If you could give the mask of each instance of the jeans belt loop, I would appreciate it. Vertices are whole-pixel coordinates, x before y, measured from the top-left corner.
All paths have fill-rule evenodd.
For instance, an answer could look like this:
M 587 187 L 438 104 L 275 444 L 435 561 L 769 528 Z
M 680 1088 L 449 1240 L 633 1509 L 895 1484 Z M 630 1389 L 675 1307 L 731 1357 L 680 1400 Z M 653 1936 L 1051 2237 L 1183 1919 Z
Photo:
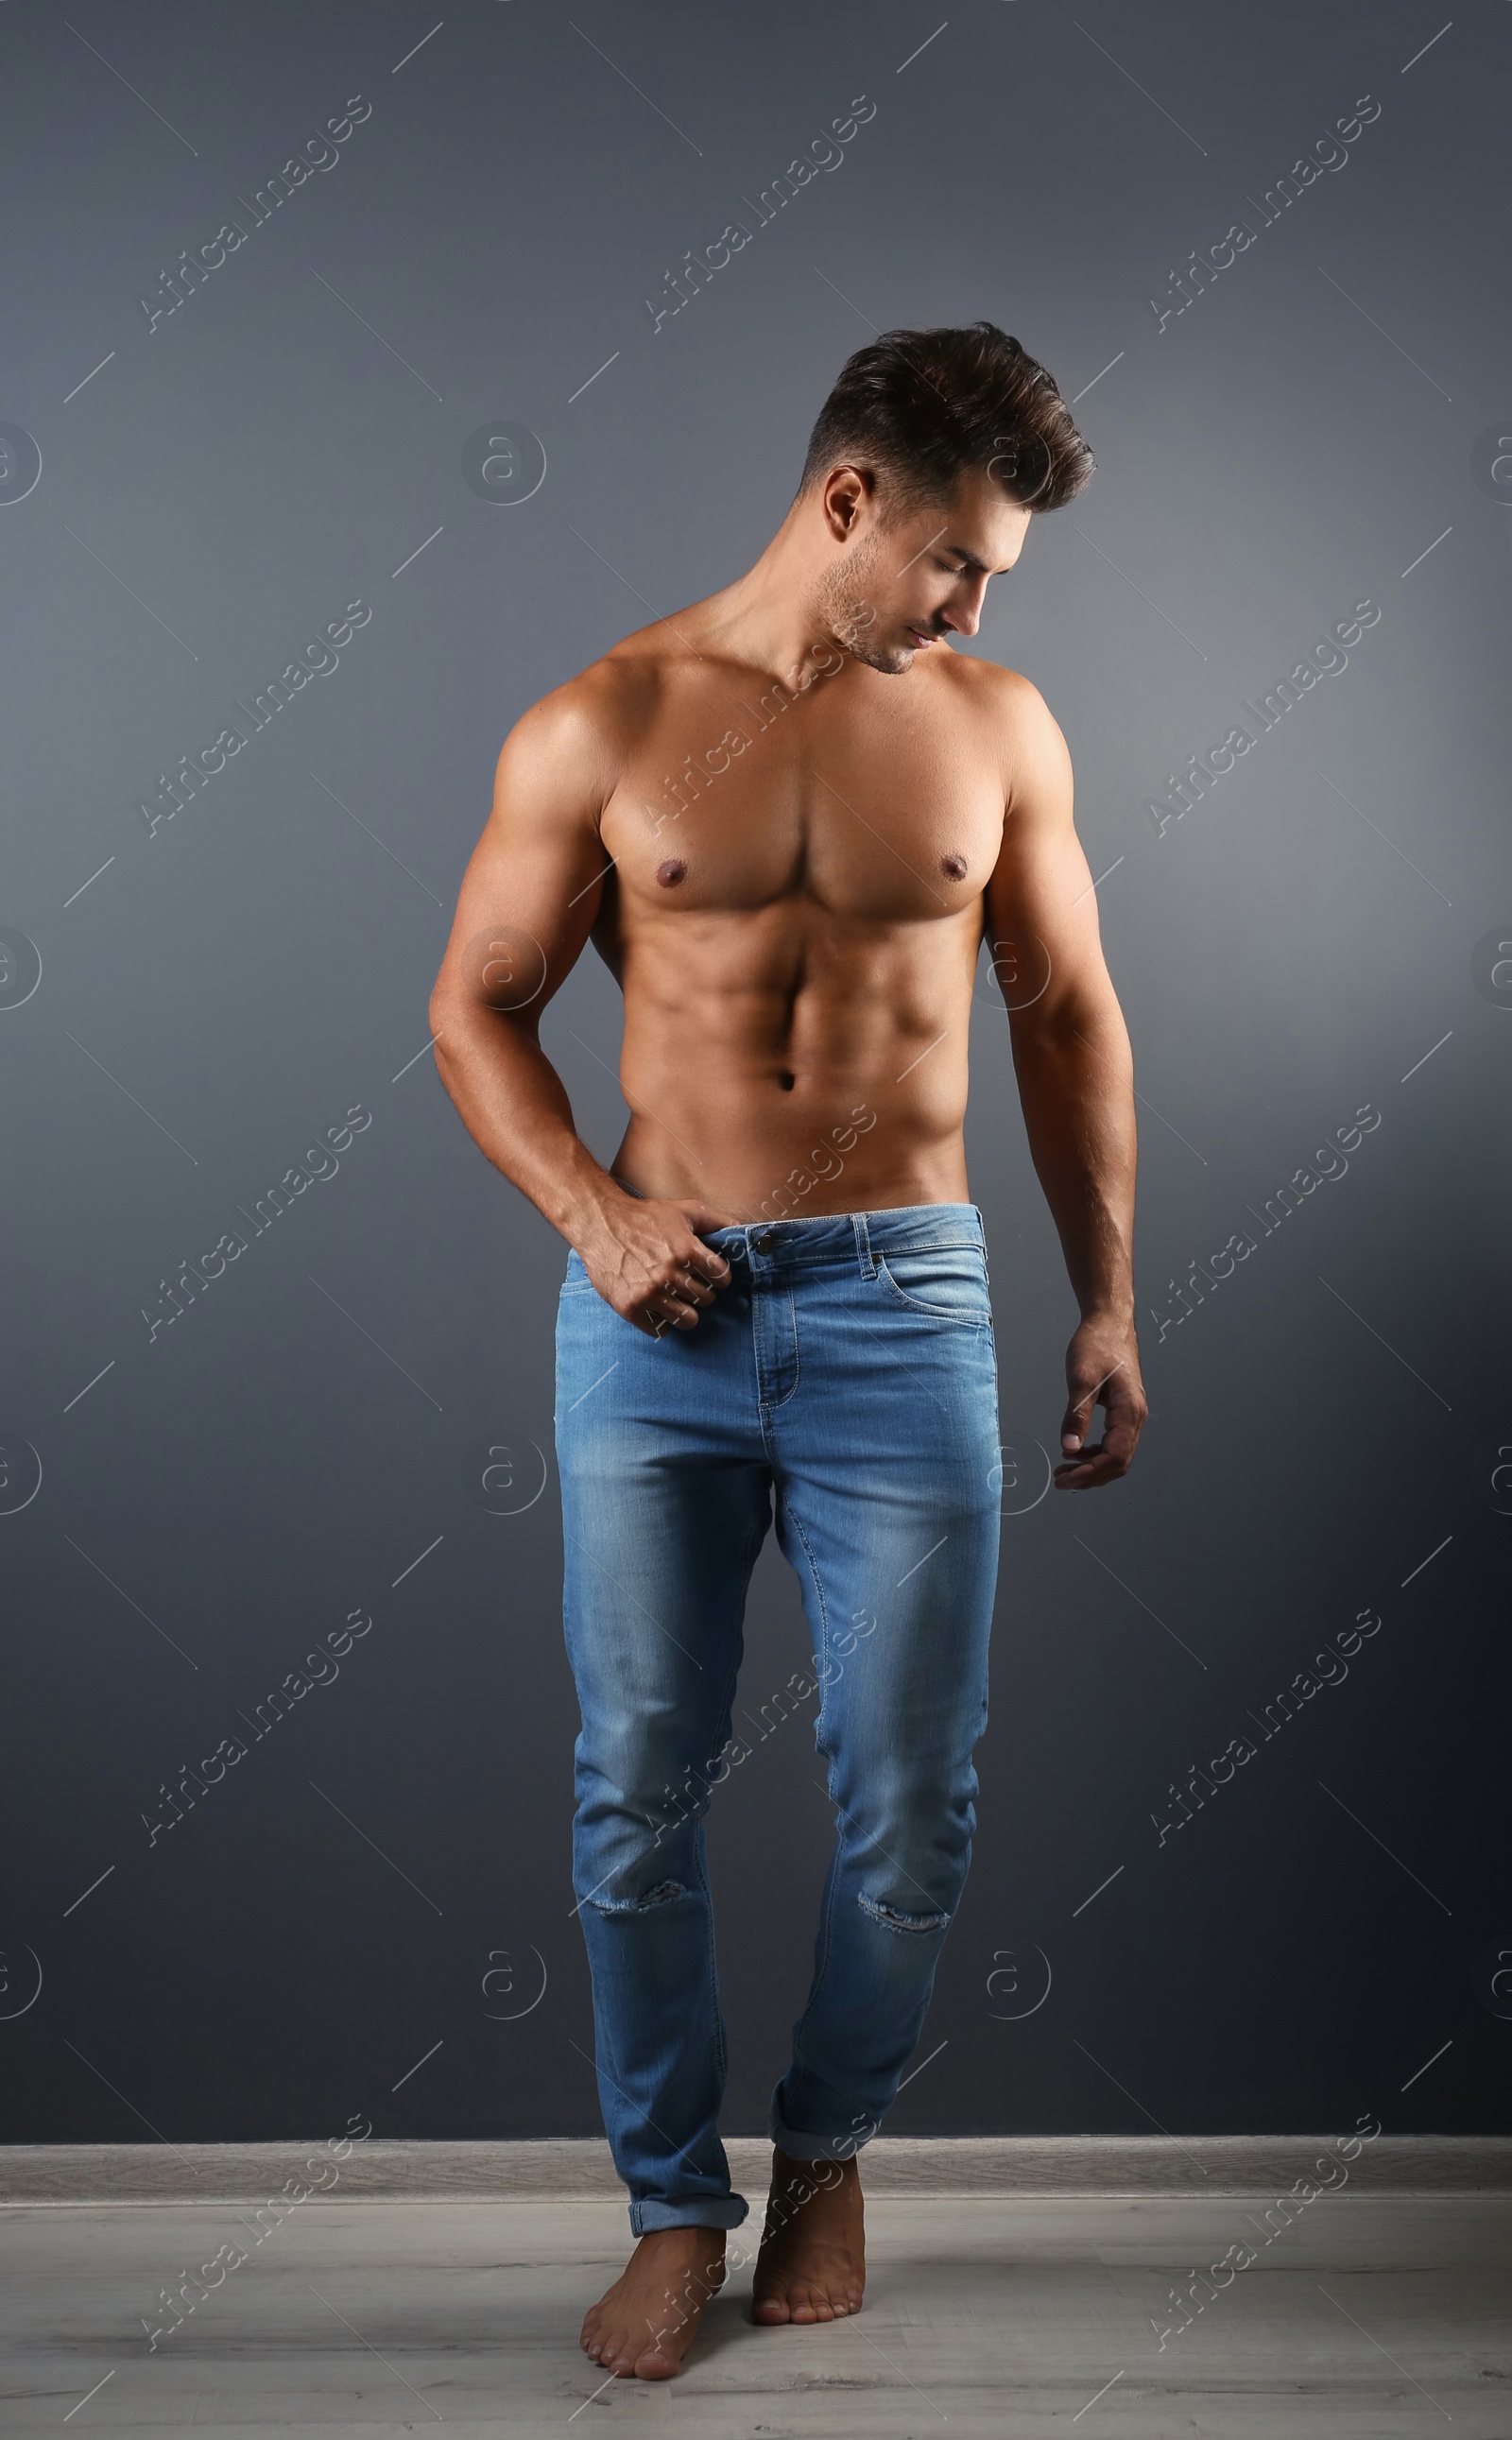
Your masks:
M 876 1277 L 876 1265 L 872 1253 L 866 1215 L 858 1211 L 852 1214 L 860 1276 L 867 1281 Z

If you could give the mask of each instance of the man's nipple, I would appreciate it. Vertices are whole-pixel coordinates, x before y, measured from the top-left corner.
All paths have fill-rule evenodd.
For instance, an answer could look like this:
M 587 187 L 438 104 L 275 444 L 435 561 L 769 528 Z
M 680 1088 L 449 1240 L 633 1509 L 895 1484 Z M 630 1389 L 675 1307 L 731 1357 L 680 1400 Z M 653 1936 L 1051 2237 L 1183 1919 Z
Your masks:
M 958 852 L 950 852 L 941 858 L 941 870 L 949 880 L 958 881 L 964 879 L 968 870 L 966 858 Z
M 661 887 L 671 888 L 679 885 L 685 877 L 687 868 L 684 860 L 674 858 L 665 861 L 657 868 L 656 879 Z

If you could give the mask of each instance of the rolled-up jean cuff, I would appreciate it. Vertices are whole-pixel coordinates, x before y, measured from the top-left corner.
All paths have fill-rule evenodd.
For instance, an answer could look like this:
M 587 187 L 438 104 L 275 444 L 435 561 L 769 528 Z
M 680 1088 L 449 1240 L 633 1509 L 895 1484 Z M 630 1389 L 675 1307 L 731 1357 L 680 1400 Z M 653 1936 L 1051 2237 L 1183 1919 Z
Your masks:
M 791 2158 L 806 2162 L 837 2161 L 842 2162 L 855 2155 L 876 2130 L 872 2126 L 866 2134 L 852 2132 L 828 2136 L 818 2135 L 789 2128 L 779 2119 L 773 2119 L 769 2137 L 776 2147 Z
M 743 2197 L 732 2195 L 724 2198 L 711 2198 L 677 2202 L 631 2200 L 629 2210 L 632 2231 L 637 2237 L 651 2232 L 674 2227 L 701 2226 L 727 2231 L 740 2225 L 748 2215 L 749 2206 Z

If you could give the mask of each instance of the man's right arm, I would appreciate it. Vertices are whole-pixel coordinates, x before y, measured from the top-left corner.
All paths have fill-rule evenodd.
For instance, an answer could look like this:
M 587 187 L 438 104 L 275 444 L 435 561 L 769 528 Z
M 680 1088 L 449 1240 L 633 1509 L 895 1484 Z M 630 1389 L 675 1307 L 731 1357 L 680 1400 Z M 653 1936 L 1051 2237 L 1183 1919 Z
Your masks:
M 726 1217 L 698 1201 L 642 1201 L 625 1193 L 577 1136 L 567 1094 L 538 1041 L 540 1014 L 573 967 L 592 930 L 611 860 L 602 843 L 598 821 L 616 781 L 616 759 L 609 682 L 589 677 L 558 691 L 528 712 L 512 732 L 498 759 L 492 813 L 464 876 L 451 937 L 429 1005 L 438 1068 L 468 1128 L 483 1152 L 578 1250 L 596 1287 L 617 1312 L 653 1337 L 670 1326 L 691 1328 L 729 1267 L 695 1233 Z

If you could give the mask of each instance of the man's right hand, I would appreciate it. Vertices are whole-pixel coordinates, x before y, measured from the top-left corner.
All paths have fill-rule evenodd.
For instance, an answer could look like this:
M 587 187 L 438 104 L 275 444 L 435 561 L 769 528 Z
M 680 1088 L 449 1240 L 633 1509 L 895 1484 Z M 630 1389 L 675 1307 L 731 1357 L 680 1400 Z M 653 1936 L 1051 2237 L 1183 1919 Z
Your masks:
M 613 1310 L 649 1337 L 659 1337 L 669 1329 L 690 1330 L 697 1325 L 699 1310 L 712 1304 L 716 1290 L 729 1283 L 730 1266 L 719 1252 L 703 1242 L 698 1230 L 739 1225 L 738 1217 L 695 1199 L 644 1200 L 621 1193 L 599 1213 L 592 1236 L 577 1247 L 593 1286 Z

